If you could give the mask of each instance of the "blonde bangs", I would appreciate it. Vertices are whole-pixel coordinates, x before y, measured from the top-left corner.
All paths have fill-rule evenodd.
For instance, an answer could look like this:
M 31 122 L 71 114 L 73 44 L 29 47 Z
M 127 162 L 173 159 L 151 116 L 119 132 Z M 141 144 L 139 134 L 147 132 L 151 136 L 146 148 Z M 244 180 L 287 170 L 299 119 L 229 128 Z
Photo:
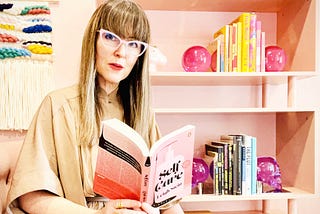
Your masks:
M 129 1 L 121 1 L 117 4 L 111 4 L 107 10 L 102 10 L 104 14 L 101 14 L 101 22 L 100 24 L 101 28 L 111 31 L 118 35 L 122 38 L 130 38 L 140 40 L 148 43 L 150 36 L 150 28 L 148 20 L 146 15 L 143 10 L 136 5 Z M 107 3 L 104 7 L 108 7 Z

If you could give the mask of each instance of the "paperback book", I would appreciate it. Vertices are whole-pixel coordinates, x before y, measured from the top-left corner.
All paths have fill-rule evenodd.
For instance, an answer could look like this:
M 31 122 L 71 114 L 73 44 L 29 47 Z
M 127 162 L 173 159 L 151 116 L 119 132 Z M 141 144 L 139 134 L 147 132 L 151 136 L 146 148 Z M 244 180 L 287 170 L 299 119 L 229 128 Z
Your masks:
M 164 136 L 152 145 L 150 150 L 142 137 L 133 129 L 119 120 L 115 119 L 111 119 L 102 122 L 102 131 L 99 142 L 98 153 L 95 173 L 94 178 L 94 192 L 109 199 L 132 199 L 151 204 L 154 207 L 162 207 L 173 201 L 178 200 L 191 193 L 193 155 L 194 151 L 194 143 L 195 127 L 192 125 L 186 125 Z

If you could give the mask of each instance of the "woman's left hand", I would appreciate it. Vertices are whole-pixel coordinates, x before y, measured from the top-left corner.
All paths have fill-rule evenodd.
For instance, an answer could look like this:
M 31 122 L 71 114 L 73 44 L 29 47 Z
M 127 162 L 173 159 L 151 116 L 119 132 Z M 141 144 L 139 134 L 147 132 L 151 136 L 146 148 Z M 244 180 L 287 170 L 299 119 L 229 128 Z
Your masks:
M 159 208 L 155 208 L 153 207 L 149 204 L 144 202 L 145 203 L 142 203 L 141 209 L 147 213 L 150 214 L 160 214 L 160 212 Z

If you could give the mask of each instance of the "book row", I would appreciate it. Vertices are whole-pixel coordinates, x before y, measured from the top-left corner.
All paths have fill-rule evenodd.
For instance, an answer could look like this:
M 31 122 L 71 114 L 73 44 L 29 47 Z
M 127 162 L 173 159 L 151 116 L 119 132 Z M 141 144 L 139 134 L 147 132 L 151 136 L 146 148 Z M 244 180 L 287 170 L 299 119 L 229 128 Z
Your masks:
M 261 21 L 257 19 L 257 14 L 247 12 L 243 13 L 230 23 L 223 26 L 213 34 L 213 41 L 209 43 L 207 49 L 212 56 L 211 66 L 211 70 L 215 72 L 265 72 L 265 32 L 262 31 L 262 25 Z
M 212 183 L 212 193 L 218 195 L 251 195 L 260 192 L 257 188 L 257 146 L 256 137 L 247 135 L 242 135 L 221 135 L 220 140 L 205 144 L 205 161 L 210 165 L 209 169 L 212 180 L 208 181 Z

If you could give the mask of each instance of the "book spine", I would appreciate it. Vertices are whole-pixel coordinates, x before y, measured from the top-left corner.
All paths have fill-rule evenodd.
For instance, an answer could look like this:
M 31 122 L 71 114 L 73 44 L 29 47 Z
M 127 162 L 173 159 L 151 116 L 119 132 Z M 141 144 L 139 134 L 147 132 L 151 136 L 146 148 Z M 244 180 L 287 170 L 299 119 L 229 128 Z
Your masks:
M 217 173 L 219 173 L 218 180 L 219 187 L 218 192 L 219 195 L 223 195 L 224 193 L 224 159 L 223 148 L 218 148 L 218 168 L 219 172 Z
M 224 51 L 223 52 L 224 55 L 223 60 L 224 60 L 223 67 L 224 68 L 223 72 L 227 72 L 229 71 L 228 67 L 229 68 L 228 64 L 229 58 L 229 30 L 230 26 L 228 25 L 226 25 L 224 26 L 216 32 L 214 34 L 214 38 L 216 38 L 220 35 L 222 34 L 224 36 L 223 43 L 221 46 Z
M 230 25 L 230 59 L 229 71 L 232 72 L 236 72 L 238 71 L 237 64 L 237 43 L 236 45 L 237 39 L 236 41 L 237 33 L 237 27 L 236 23 L 232 23 L 234 24 Z
M 261 32 L 261 72 L 265 72 L 265 32 Z
M 223 160 L 223 177 L 224 187 L 223 191 L 225 195 L 229 194 L 229 145 L 228 143 L 216 142 L 211 142 L 212 145 L 222 146 Z
M 243 189 L 243 195 L 251 195 L 251 186 L 252 180 L 251 182 L 252 176 L 252 143 L 251 136 L 246 135 L 244 136 L 245 144 L 245 179 Z
M 153 199 L 149 196 L 153 194 L 149 194 L 148 195 L 149 191 L 153 191 L 149 187 L 153 185 L 149 185 L 150 181 L 150 170 L 151 162 L 150 157 L 147 157 L 145 163 L 142 167 L 141 176 L 142 179 L 140 193 L 140 201 L 143 202 L 147 202 L 152 204 L 153 203 Z
M 229 164 L 228 173 L 228 185 L 229 189 L 228 190 L 228 194 L 233 194 L 233 145 L 231 142 L 229 145 L 229 151 L 228 149 L 229 154 L 228 159 Z
M 252 136 L 251 140 L 252 146 L 252 162 L 251 183 L 251 194 L 256 194 L 257 192 L 257 146 L 256 137 Z
M 237 195 L 241 195 L 242 193 L 242 183 L 243 169 L 242 167 L 244 146 L 243 145 L 243 140 L 241 135 L 236 135 L 235 138 L 236 141 L 235 146 L 236 144 L 236 149 L 235 153 L 236 157 L 234 164 L 235 168 L 236 166 L 236 171 L 234 171 L 234 172 L 236 176 L 234 183 L 234 194 Z
M 250 35 L 250 13 L 244 13 L 240 15 L 240 18 L 239 18 L 242 23 L 242 71 L 244 72 L 248 72 L 249 70 L 249 53 Z
M 256 25 L 257 38 L 256 43 L 256 72 L 261 72 L 261 32 L 262 24 L 260 20 L 257 20 Z
M 237 49 L 236 47 L 237 51 L 236 51 L 237 53 L 237 71 L 240 72 L 242 71 L 242 24 L 241 22 L 237 22 L 236 24 L 237 28 L 236 43 Z
M 256 72 L 256 42 L 257 38 L 256 29 L 256 25 L 257 17 L 255 13 L 251 13 L 250 16 L 250 32 L 249 49 L 249 72 Z

